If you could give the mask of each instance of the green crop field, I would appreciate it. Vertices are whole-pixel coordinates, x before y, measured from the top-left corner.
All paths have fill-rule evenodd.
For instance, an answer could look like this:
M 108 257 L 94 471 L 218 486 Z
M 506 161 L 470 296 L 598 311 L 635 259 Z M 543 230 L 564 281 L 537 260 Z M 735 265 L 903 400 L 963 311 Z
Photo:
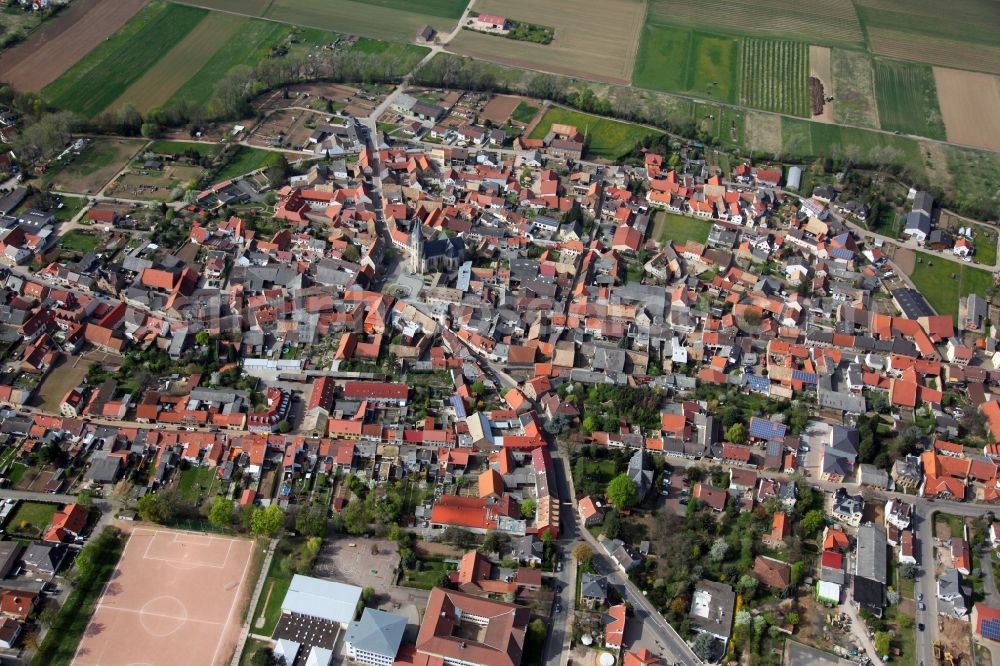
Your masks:
M 43 89 L 43 97 L 53 105 L 89 116 L 96 115 L 105 109 L 208 15 L 207 10 L 155 1 L 142 10 L 121 29 L 89 53 L 55 81 Z
M 666 26 L 647 24 L 644 28 L 633 72 L 633 83 L 638 86 L 656 90 L 688 92 L 701 97 L 726 102 L 736 102 L 739 47 L 737 39 Z
M 567 124 L 576 126 L 578 130 L 586 135 L 585 155 L 612 160 L 616 160 L 631 151 L 639 141 L 649 136 L 661 132 L 632 124 L 613 120 L 559 107 L 550 107 L 530 134 L 529 138 L 543 138 L 548 132 L 552 124 Z
M 254 66 L 270 53 L 271 48 L 281 43 L 291 30 L 291 27 L 274 22 L 258 20 L 249 20 L 244 22 L 237 32 L 228 38 L 215 52 L 167 101 L 166 106 L 182 102 L 202 104 L 212 98 L 215 84 L 227 75 L 230 70 L 238 65 Z
M 938 102 L 937 91 L 932 69 L 929 65 L 876 58 L 875 63 L 875 88 L 881 125 L 883 129 L 945 140 L 945 128 Z
M 754 38 L 745 38 L 743 42 L 740 81 L 740 103 L 752 107 L 780 113 L 805 117 L 810 116 L 809 91 L 809 54 L 808 45 L 804 43 Z
M 452 16 L 442 16 L 444 6 L 457 4 L 458 0 L 435 0 L 427 3 L 428 10 L 424 11 L 424 3 L 408 2 L 404 0 L 389 0 L 385 2 L 367 2 L 363 0 L 274 0 L 265 11 L 263 17 L 275 20 L 322 29 L 410 43 L 419 29 L 429 24 L 439 31 L 451 31 L 462 11 L 447 10 Z
M 687 78 L 688 62 L 691 43 L 691 30 L 651 24 L 647 23 L 643 29 L 641 41 L 636 57 L 632 80 L 634 85 L 651 89 L 667 91 L 682 91 L 687 89 Z
M 461 17 L 465 8 L 468 3 L 463 0 L 356 0 L 362 3 L 378 7 L 383 7 L 400 11 L 421 13 L 432 16 L 457 20 Z
M 976 293 L 983 297 L 993 283 L 992 274 L 986 270 L 939 258 L 923 252 L 917 252 L 917 263 L 910 277 L 916 286 L 927 299 L 931 306 L 940 314 L 948 314 L 957 317 L 960 298 L 971 293 Z
M 859 45 L 865 41 L 858 17 L 851 0 L 770 0 L 765 7 L 753 0 L 650 0 L 647 20 L 651 23 L 682 26 L 702 30 L 734 34 L 795 40 L 819 44 L 838 45 L 844 44 Z

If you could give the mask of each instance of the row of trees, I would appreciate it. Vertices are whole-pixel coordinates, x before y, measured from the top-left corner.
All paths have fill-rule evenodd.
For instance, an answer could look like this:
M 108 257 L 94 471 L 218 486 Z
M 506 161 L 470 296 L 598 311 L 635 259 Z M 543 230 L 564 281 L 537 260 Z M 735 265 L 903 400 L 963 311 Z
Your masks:
M 285 512 L 278 504 L 272 504 L 265 506 L 244 506 L 237 512 L 234 500 L 216 495 L 208 505 L 206 516 L 210 523 L 218 527 L 235 527 L 260 536 L 274 536 L 285 526 Z M 191 507 L 182 502 L 174 491 L 168 491 L 144 494 L 136 503 L 136 511 L 143 520 L 159 523 L 168 523 L 191 514 Z

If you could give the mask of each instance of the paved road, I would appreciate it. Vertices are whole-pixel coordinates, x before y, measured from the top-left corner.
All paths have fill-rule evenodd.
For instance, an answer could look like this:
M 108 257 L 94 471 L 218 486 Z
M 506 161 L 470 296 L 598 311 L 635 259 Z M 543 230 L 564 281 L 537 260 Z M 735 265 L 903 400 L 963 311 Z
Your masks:
M 698 666 L 702 663 L 694 654 L 688 645 L 673 628 L 662 617 L 642 593 L 610 560 L 601 546 L 588 530 L 580 528 L 577 513 L 572 507 L 566 508 L 565 504 L 561 515 L 564 538 L 577 542 L 581 537 L 593 548 L 595 564 L 602 573 L 606 573 L 610 583 L 620 590 L 634 611 L 634 619 L 643 622 L 646 628 L 652 632 L 661 647 L 656 652 L 667 661 L 688 666 Z M 553 450 L 553 456 L 560 496 L 571 501 L 576 496 L 568 459 Z

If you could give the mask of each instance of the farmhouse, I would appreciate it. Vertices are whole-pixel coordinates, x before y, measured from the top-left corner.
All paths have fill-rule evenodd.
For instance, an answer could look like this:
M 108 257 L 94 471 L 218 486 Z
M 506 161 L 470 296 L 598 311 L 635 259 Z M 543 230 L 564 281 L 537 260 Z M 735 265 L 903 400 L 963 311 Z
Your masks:
M 475 29 L 479 30 L 497 32 L 503 32 L 509 29 L 509 20 L 505 17 L 487 14 L 481 14 L 472 20 L 472 25 Z

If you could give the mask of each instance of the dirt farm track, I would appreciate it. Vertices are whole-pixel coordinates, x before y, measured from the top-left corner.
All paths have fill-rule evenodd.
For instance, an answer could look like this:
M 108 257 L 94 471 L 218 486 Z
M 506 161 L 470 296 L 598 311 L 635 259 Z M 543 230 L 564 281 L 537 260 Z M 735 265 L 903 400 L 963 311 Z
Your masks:
M 0 80 L 9 83 L 16 89 L 37 92 L 56 79 L 97 45 L 114 33 L 149 0 L 77 0 L 67 9 L 45 24 L 25 41 L 0 55 Z

